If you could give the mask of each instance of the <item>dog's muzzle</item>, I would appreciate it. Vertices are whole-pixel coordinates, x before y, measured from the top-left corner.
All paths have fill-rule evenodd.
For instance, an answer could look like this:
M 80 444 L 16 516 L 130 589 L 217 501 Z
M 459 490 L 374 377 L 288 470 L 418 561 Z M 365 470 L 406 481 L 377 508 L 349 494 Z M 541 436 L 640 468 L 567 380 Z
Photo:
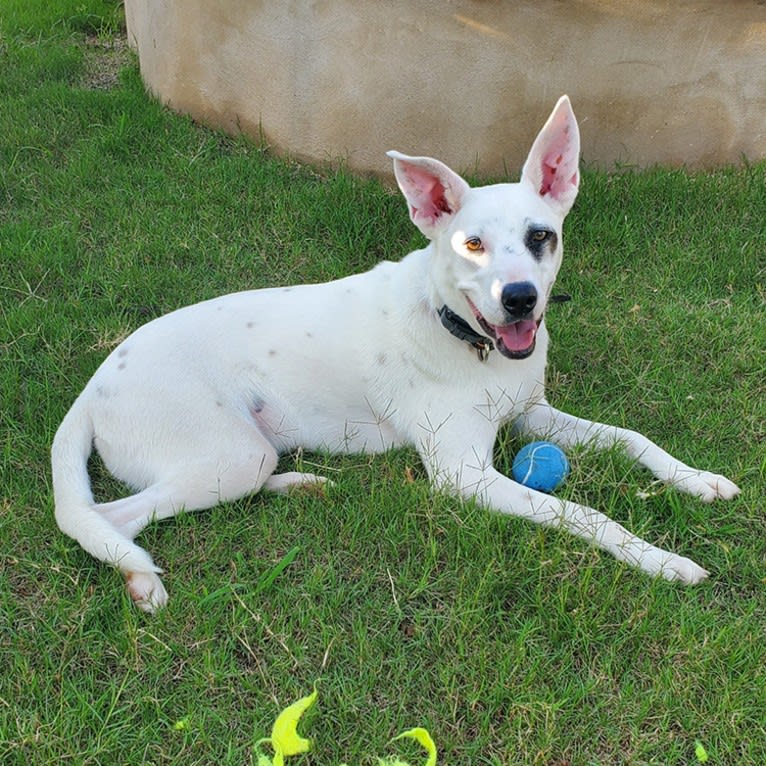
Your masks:
M 475 318 L 488 337 L 480 335 L 458 314 L 445 305 L 437 312 L 444 327 L 454 336 L 466 342 L 476 350 L 481 361 L 486 361 L 491 351 L 496 347 L 504 357 L 514 359 L 522 359 L 531 355 L 535 348 L 536 334 L 542 320 L 525 315 L 537 305 L 537 291 L 531 283 L 517 283 L 521 286 L 507 285 L 501 295 L 501 301 L 509 315 L 520 314 L 521 318 L 502 325 L 493 325 L 486 320 L 470 299 L 466 295 L 466 300 Z M 565 294 L 550 295 L 548 303 L 562 303 L 571 300 L 571 295 Z
M 495 325 L 487 321 L 470 299 L 466 298 L 475 318 L 481 327 L 494 342 L 496 348 L 504 356 L 511 359 L 523 359 L 529 357 L 535 349 L 537 330 L 542 320 L 542 316 L 538 319 L 534 319 L 534 310 L 538 301 L 538 291 L 531 282 L 507 283 L 501 293 L 501 303 L 509 319 L 507 323 Z

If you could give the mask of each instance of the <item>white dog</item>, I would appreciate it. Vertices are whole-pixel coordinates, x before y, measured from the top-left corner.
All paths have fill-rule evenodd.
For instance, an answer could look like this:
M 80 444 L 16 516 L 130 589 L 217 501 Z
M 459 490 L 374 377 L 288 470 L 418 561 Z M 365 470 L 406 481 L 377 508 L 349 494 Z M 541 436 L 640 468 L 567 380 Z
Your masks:
M 493 468 L 493 448 L 500 425 L 511 421 L 519 433 L 550 438 L 565 448 L 576 444 L 619 445 L 662 480 L 707 502 L 735 496 L 740 490 L 727 478 L 688 467 L 636 432 L 583 420 L 554 410 L 543 396 L 548 336 L 543 318 L 562 259 L 562 224 L 578 192 L 579 130 L 567 96 L 562 97 L 532 146 L 519 183 L 472 187 L 438 160 L 389 152 L 413 222 L 431 242 L 397 263 L 385 262 L 365 273 L 327 283 L 235 293 L 175 311 L 141 327 L 115 349 L 97 371 L 62 422 L 52 446 L 52 463 L 56 519 L 61 529 L 93 556 L 118 567 L 126 576 L 131 595 L 140 608 L 150 612 L 166 603 L 167 595 L 150 555 L 132 541 L 149 522 L 239 498 L 262 488 L 278 491 L 324 478 L 302 473 L 273 474 L 280 454 L 298 448 L 344 452 L 379 452 L 405 444 L 416 447 L 434 486 L 470 498 L 495 511 L 566 529 L 649 573 L 685 583 L 698 583 L 708 572 L 690 560 L 647 543 L 598 511 L 528 489 Z M 137 493 L 112 502 L 94 503 L 86 464 L 94 444 L 108 469 Z

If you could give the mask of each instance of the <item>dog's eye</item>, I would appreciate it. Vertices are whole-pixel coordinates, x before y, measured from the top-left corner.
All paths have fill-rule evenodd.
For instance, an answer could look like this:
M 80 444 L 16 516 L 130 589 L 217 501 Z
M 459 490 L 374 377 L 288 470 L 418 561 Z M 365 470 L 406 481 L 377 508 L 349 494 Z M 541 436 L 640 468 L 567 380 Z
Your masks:
M 538 229 L 531 232 L 531 240 L 535 242 L 540 243 L 544 242 L 550 238 L 551 232 L 547 230 L 542 229 Z
M 482 250 L 482 243 L 480 238 L 476 237 L 470 237 L 464 242 L 465 246 L 469 251 L 473 252 L 477 252 Z

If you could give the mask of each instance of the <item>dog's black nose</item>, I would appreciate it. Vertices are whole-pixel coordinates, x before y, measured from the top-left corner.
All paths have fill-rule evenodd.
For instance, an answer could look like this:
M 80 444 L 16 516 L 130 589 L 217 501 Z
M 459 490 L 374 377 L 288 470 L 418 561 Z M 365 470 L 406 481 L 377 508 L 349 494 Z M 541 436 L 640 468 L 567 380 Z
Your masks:
M 524 282 L 508 283 L 503 287 L 501 295 L 501 303 L 512 319 L 519 320 L 527 318 L 533 311 L 537 302 L 538 295 L 535 286 L 530 282 Z

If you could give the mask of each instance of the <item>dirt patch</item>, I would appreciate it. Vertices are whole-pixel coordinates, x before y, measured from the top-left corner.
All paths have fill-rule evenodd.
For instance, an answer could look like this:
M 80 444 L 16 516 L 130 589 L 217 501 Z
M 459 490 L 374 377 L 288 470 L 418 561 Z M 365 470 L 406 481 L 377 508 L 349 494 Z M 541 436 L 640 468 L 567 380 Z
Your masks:
M 109 90 L 118 84 L 120 70 L 134 62 L 134 55 L 128 45 L 126 36 L 109 36 L 111 37 L 90 36 L 86 38 L 84 51 L 85 59 L 85 67 L 81 85 L 88 90 Z

